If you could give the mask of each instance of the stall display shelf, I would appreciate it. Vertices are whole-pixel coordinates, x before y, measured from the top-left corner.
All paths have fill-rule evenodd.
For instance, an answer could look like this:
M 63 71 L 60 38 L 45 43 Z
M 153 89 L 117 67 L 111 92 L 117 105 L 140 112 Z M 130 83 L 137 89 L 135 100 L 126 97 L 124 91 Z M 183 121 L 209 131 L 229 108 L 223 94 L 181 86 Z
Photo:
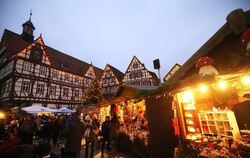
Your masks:
M 233 139 L 238 139 L 240 135 L 240 132 L 236 121 L 235 116 L 233 112 L 229 110 L 223 110 L 221 111 L 203 111 L 198 113 L 199 120 L 201 128 L 202 133 L 205 134 L 217 134 L 223 136 L 229 136 L 235 138 Z

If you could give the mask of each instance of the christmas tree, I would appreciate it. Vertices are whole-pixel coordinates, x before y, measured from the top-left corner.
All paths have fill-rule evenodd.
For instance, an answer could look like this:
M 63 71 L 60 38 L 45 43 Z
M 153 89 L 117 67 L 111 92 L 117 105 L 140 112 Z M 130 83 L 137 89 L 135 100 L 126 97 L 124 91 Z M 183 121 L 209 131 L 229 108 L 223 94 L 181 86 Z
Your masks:
M 87 92 L 84 98 L 83 99 L 83 105 L 93 104 L 97 104 L 100 100 L 101 102 L 102 96 L 103 98 L 102 88 L 99 83 L 96 79 L 94 79 L 91 84 L 87 91 Z

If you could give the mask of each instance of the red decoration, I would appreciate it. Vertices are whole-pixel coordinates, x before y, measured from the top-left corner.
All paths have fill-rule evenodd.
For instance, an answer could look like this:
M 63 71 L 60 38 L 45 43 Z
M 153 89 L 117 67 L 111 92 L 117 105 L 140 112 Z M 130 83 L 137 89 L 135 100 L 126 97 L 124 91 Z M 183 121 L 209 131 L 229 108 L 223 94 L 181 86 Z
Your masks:
M 250 29 L 247 29 L 241 36 L 240 42 L 242 43 L 240 44 L 246 44 L 244 43 L 250 42 Z
M 173 122 L 174 131 L 175 135 L 180 135 L 180 131 L 179 127 L 178 118 L 175 118 L 171 121 L 173 121 L 172 124 Z
M 212 58 L 205 56 L 203 57 L 201 57 L 196 63 L 196 67 L 201 67 L 207 65 L 213 65 L 214 61 Z

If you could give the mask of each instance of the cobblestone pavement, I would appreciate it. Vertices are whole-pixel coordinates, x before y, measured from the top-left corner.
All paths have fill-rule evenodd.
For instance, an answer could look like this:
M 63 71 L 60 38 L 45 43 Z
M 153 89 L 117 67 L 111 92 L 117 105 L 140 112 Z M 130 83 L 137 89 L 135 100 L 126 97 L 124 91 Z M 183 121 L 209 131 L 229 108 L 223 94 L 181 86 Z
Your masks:
M 112 146 L 112 150 L 113 151 L 109 152 L 106 150 L 105 149 L 104 154 L 102 157 L 101 154 L 100 147 L 96 147 L 95 150 L 95 154 L 94 158 L 133 158 L 135 157 L 124 154 L 120 152 L 116 149 L 113 147 Z M 53 144 L 52 148 L 52 152 L 57 155 L 60 154 L 60 146 L 61 146 L 59 142 L 59 145 L 54 146 Z M 80 158 L 84 158 L 85 152 L 85 142 L 83 138 L 82 143 L 82 147 L 80 153 Z

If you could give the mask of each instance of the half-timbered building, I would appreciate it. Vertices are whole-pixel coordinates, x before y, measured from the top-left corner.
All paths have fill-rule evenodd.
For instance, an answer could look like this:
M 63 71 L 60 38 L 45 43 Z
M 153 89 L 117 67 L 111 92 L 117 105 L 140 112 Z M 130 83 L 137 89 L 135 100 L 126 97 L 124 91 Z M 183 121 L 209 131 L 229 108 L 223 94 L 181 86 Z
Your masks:
M 113 96 L 115 94 L 119 87 L 121 83 L 124 76 L 124 74 L 120 71 L 111 65 L 107 64 L 106 63 L 103 74 L 101 78 L 101 84 L 103 88 L 103 92 L 105 96 Z
M 146 85 L 148 86 L 159 85 L 160 82 L 156 74 L 155 73 L 148 70 L 146 68 L 143 63 L 140 62 L 136 56 L 133 56 L 133 57 L 125 73 L 124 77 L 122 81 L 122 84 L 127 85 Z
M 40 104 L 58 108 L 62 106 L 72 107 L 76 105 L 80 105 L 86 89 L 94 78 L 100 79 L 102 74 L 103 70 L 85 62 L 72 57 L 50 47 L 45 44 L 41 35 L 35 40 L 34 39 L 33 32 L 35 29 L 30 19 L 23 24 L 23 31 L 21 35 L 5 29 L 0 44 L 0 86 L 1 90 L 0 96 L 2 104 L 9 106 L 29 105 L 34 103 L 38 103 Z

